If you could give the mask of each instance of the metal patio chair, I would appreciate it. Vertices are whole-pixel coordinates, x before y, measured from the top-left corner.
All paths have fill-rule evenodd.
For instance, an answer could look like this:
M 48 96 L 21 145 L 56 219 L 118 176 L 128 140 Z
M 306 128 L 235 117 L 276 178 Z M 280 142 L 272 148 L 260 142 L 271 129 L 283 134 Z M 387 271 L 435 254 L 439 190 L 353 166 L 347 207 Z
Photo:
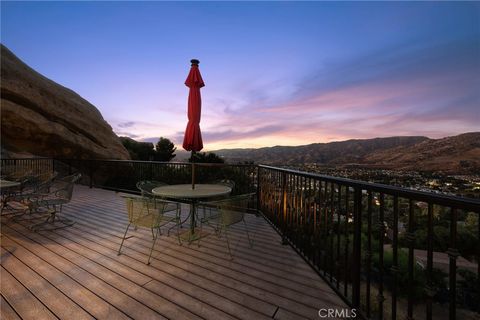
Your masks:
M 20 186 L 16 188 L 4 195 L 3 194 L 1 213 L 3 209 L 8 206 L 14 210 L 6 214 L 16 218 L 21 215 L 28 212 L 32 213 L 36 202 L 37 202 L 38 198 L 50 192 L 50 188 L 57 175 L 57 172 L 48 172 L 40 174 L 35 174 L 29 173 L 25 176 L 19 177 Z
M 244 216 L 251 211 L 250 205 L 252 198 L 255 194 L 251 192 L 250 194 L 246 194 L 234 196 L 224 199 L 215 201 L 203 202 L 201 203 L 207 208 L 212 208 L 211 213 L 205 218 L 201 219 L 202 224 L 200 225 L 206 224 L 214 228 L 216 234 L 220 238 L 224 233 L 226 240 L 230 257 L 233 259 L 228 234 L 228 230 L 232 225 L 243 222 L 247 237 L 250 247 L 253 247 L 253 242 L 250 237 L 247 225 Z
M 40 212 L 43 208 L 47 212 L 45 221 L 40 223 L 35 224 L 29 227 L 34 231 L 47 230 L 53 230 L 70 226 L 74 224 L 75 222 L 60 215 L 64 205 L 68 204 L 72 199 L 74 184 L 81 178 L 81 174 L 77 173 L 69 176 L 54 180 L 52 184 L 48 188 L 48 193 L 37 193 L 29 199 L 30 210 Z
M 136 187 L 141 191 L 141 195 L 144 197 L 155 199 L 158 201 L 162 201 L 166 204 L 164 210 L 166 212 L 171 212 L 175 211 L 175 215 L 180 216 L 181 212 L 181 203 L 174 201 L 162 199 L 155 195 L 152 191 L 154 188 L 169 185 L 163 182 L 152 180 L 144 180 L 137 182 Z M 169 230 L 175 226 L 173 226 L 168 230 Z
M 178 214 L 173 217 L 164 215 L 166 206 L 167 207 L 168 203 L 153 198 L 143 197 L 122 196 L 126 199 L 126 205 L 128 216 L 128 224 L 118 251 L 118 255 L 120 255 L 124 242 L 127 238 L 127 234 L 130 226 L 147 228 L 151 229 L 153 241 L 148 258 L 147 264 L 150 264 L 152 252 L 159 235 L 161 235 L 161 227 L 169 223 L 174 223 L 177 227 L 177 237 L 180 244 L 179 231 L 179 226 L 180 218 Z M 171 227 L 168 231 L 170 232 Z
M 230 187 L 232 191 L 233 191 L 235 187 L 235 183 L 233 180 L 227 179 L 223 179 L 219 180 L 216 180 L 211 183 L 215 184 L 222 185 Z M 225 199 L 229 197 L 229 195 L 225 195 L 225 196 L 210 198 L 209 202 Z M 207 214 L 207 209 L 204 205 L 202 208 L 203 212 L 203 218 L 206 218 Z M 213 208 L 209 208 L 209 212 L 211 215 L 211 209 Z M 201 204 L 198 208 L 200 209 Z
M 158 201 L 162 201 L 166 203 L 165 212 L 174 211 L 178 211 L 178 215 L 180 213 L 181 207 L 181 203 L 173 201 L 171 201 L 159 198 L 159 197 L 154 195 L 152 191 L 154 188 L 169 185 L 167 184 L 162 182 L 150 180 L 145 180 L 137 182 L 136 187 L 141 191 L 141 195 L 144 197 L 156 199 Z

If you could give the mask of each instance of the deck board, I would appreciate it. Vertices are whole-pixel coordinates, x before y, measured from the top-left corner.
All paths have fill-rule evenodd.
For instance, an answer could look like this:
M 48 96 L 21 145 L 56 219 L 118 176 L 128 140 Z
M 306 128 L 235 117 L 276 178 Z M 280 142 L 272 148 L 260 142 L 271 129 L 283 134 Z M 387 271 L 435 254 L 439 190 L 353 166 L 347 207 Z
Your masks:
M 83 310 L 74 302 L 49 283 L 30 268 L 24 264 L 13 255 L 9 255 L 7 259 L 2 259 L 2 265 L 6 270 L 29 290 L 29 291 L 55 314 L 57 314 L 59 318 L 92 319 L 94 318 Z M 5 258 L 10 252 L 2 248 L 0 251 Z
M 53 313 L 45 306 L 25 287 L 2 266 L 0 268 L 0 278 L 2 279 L 0 288 L 6 299 L 13 307 L 22 318 L 35 319 L 57 319 Z
M 75 225 L 68 228 L 34 233 L 26 227 L 36 220 L 11 221 L 2 216 L 2 285 L 0 290 L 2 301 L 2 313 L 27 319 L 38 318 L 38 314 L 52 318 L 69 319 L 73 313 L 78 318 L 119 319 L 124 318 L 147 319 L 257 319 L 268 318 L 317 319 L 319 308 L 346 307 L 344 303 L 312 269 L 288 246 L 282 246 L 280 237 L 263 218 L 250 215 L 246 218 L 249 231 L 254 241 L 253 249 L 249 247 L 243 226 L 235 226 L 229 231 L 234 259 L 230 260 L 225 240 L 212 235 L 201 240 L 199 247 L 197 243 L 179 245 L 173 228 L 170 237 L 165 234 L 159 238 L 155 247 L 150 265 L 145 264 L 152 241 L 150 231 L 145 229 L 129 232 L 132 237 L 126 240 L 121 255 L 117 253 L 127 222 L 124 200 L 115 192 L 76 185 L 72 202 L 64 208 L 63 214 L 76 221 Z M 182 205 L 182 211 L 186 218 L 188 207 Z M 36 307 L 27 310 L 25 301 Z M 20 302 L 16 297 L 22 297 Z
M 34 254 L 11 240 L 7 237 L 2 236 L 2 247 L 4 246 L 21 261 L 25 264 L 32 267 L 36 272 L 62 292 L 95 317 L 99 319 L 113 318 L 116 319 L 127 319 L 128 317 L 117 309 L 112 306 L 92 292 L 47 262 L 44 261 Z
M 0 297 L 0 313 L 2 317 L 2 319 L 9 320 L 16 320 L 21 319 L 17 313 L 15 311 L 9 304 L 1 294 Z

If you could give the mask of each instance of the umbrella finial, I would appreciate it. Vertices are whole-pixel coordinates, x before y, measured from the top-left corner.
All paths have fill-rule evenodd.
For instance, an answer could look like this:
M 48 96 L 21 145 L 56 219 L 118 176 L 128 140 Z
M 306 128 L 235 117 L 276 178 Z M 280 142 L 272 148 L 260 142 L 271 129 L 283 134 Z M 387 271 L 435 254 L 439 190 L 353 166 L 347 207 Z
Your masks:
M 201 62 L 197 59 L 193 59 L 190 61 L 193 67 L 193 65 L 199 66 L 197 65 Z

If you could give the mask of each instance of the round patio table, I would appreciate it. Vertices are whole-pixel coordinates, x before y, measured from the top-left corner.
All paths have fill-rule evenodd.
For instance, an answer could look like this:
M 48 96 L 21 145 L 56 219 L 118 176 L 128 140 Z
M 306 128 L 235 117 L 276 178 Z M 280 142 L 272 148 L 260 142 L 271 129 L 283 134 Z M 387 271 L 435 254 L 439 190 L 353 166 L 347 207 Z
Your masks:
M 3 210 L 7 205 L 8 200 L 10 195 L 11 195 L 10 189 L 13 188 L 19 187 L 21 184 L 21 182 L 13 181 L 6 180 L 0 179 L 0 188 L 1 206 L 1 210 L 0 212 L 3 212 Z
M 198 201 L 230 194 L 232 190 L 230 186 L 215 184 L 195 184 L 195 188 L 192 190 L 192 184 L 180 184 L 178 185 L 168 185 L 155 188 L 152 191 L 153 194 L 160 197 L 184 201 L 190 204 L 190 229 L 188 230 L 186 235 L 182 235 L 182 238 L 186 238 L 190 242 L 199 239 L 201 235 L 195 232 L 195 224 L 196 208 Z
M 0 189 L 5 189 L 13 187 L 16 187 L 21 185 L 21 183 L 16 181 L 2 180 L 0 180 Z

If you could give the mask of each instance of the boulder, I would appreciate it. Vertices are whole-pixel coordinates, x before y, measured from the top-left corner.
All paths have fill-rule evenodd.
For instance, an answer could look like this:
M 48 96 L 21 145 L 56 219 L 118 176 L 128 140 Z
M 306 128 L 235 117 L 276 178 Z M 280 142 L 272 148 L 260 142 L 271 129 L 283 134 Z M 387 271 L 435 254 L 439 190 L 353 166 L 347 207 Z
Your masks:
M 8 155 L 36 156 L 57 158 L 96 159 L 130 159 L 129 154 L 113 131 L 111 127 L 103 118 L 97 108 L 70 89 L 66 88 L 43 76 L 25 64 L 8 49 L 1 44 L 1 144 L 3 156 Z

